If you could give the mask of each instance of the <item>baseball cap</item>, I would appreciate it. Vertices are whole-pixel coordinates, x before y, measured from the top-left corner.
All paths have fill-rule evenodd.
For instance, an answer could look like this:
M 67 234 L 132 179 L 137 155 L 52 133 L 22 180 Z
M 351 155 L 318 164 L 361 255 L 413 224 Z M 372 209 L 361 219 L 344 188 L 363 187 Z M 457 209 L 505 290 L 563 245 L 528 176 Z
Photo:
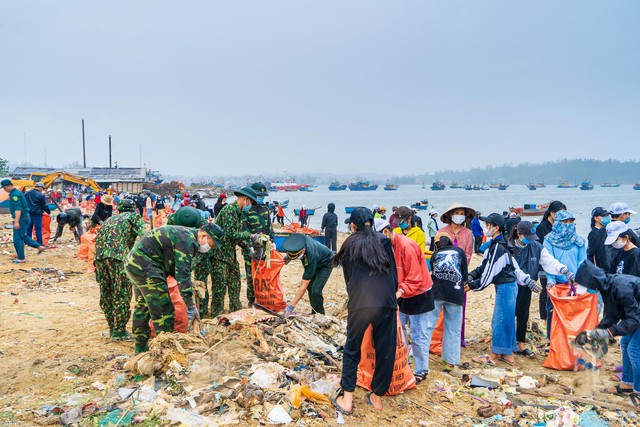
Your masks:
M 610 206 L 609 210 L 612 215 L 620 215 L 626 213 L 637 214 L 637 212 L 630 209 L 628 205 L 629 204 L 627 204 L 623 202 L 616 202 Z
M 395 215 L 394 221 L 397 225 L 410 217 L 414 214 L 412 210 L 409 207 L 405 206 L 401 206 L 396 210 Z
M 516 226 L 518 234 L 520 234 L 524 235 L 526 239 L 533 240 L 538 240 L 533 223 L 529 221 L 520 221 Z
M 35 184 L 35 187 L 43 188 L 45 187 L 43 183 L 41 182 L 39 182 Z
M 11 180 L 9 179 L 4 179 L 0 182 L 0 186 L 3 187 L 13 185 Z
M 349 224 L 353 223 L 357 229 L 362 229 L 368 221 L 372 226 L 374 223 L 374 217 L 373 212 L 369 209 L 365 207 L 356 207 L 352 212 L 349 218 L 345 219 L 345 224 Z
M 602 207 L 596 207 L 592 210 L 591 215 L 592 218 L 599 216 L 606 216 L 610 215 L 610 212 Z
M 432 208 L 429 212 L 429 216 L 436 215 L 438 215 L 439 214 L 437 210 L 433 209 Z
M 391 227 L 390 223 L 386 220 L 379 218 L 375 218 L 374 221 L 374 230 L 378 232 L 382 232 L 385 228 L 391 228 Z
M 501 230 L 504 229 L 505 224 L 505 220 L 503 216 L 500 214 L 496 213 L 492 213 L 487 216 L 479 216 L 479 219 L 484 222 L 494 224 L 500 228 Z
M 613 221 L 606 226 L 606 234 L 607 236 L 605 240 L 605 245 L 611 245 L 619 236 L 621 234 L 630 229 L 624 222 L 620 221 Z
M 554 217 L 554 223 L 556 222 L 560 222 L 564 220 L 570 219 L 574 219 L 575 221 L 575 216 L 570 211 L 566 210 L 561 210 L 557 212 L 556 213 Z

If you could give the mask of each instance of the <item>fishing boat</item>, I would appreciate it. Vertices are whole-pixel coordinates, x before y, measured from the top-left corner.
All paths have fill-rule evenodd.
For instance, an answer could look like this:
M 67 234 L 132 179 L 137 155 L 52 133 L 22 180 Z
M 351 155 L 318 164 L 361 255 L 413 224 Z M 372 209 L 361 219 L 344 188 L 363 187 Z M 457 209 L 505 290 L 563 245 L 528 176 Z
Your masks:
M 299 191 L 303 186 L 308 188 L 308 184 L 300 184 L 296 183 L 294 179 L 287 179 L 282 182 L 272 182 L 269 188 L 272 191 L 283 191 L 290 192 Z
M 580 190 L 593 190 L 594 186 L 591 182 L 591 180 L 590 179 L 586 179 L 582 181 L 580 186 Z
M 384 190 L 387 191 L 397 191 L 399 187 L 397 184 L 394 184 L 389 181 L 388 180 L 385 186 L 384 185 Z
M 287 208 L 289 203 L 289 200 L 284 200 L 283 202 L 279 203 L 282 208 Z M 274 204 L 275 206 L 275 201 L 269 204 L 269 208 L 273 208 Z
M 500 183 L 492 182 L 491 182 L 489 186 L 489 188 L 499 189 L 497 188 L 499 188 L 501 184 Z
M 346 184 L 342 184 L 338 181 L 332 181 L 329 187 L 327 188 L 331 191 L 344 191 L 347 189 L 347 185 Z
M 304 184 L 302 185 L 301 185 L 298 191 L 309 192 L 311 192 L 314 191 L 309 188 L 309 185 Z
M 348 213 L 349 214 L 353 212 L 356 208 L 356 206 L 348 206 L 350 207 L 345 207 L 345 213 Z
M 411 208 L 419 210 L 425 210 L 427 209 L 429 204 L 428 199 L 423 199 L 423 200 L 410 205 Z
M 446 187 L 445 183 L 443 181 L 439 180 L 432 182 L 431 190 L 434 191 L 440 191 L 445 189 Z
M 563 180 L 557 187 L 558 188 L 577 188 L 578 186 L 578 184 L 570 184 L 567 180 Z
M 509 211 L 517 214 L 521 216 L 543 216 L 549 206 L 549 202 L 545 204 L 526 204 L 522 207 L 509 207 Z
M 633 187 L 634 190 L 640 190 L 640 182 L 636 183 Z
M 546 184 L 544 183 L 537 183 L 534 185 L 538 188 L 545 188 L 546 186 Z
M 453 182 L 449 187 L 449 188 L 454 189 L 460 189 L 464 188 L 463 185 L 457 182 Z
M 306 209 L 308 217 L 309 216 L 311 216 L 315 214 L 315 210 L 318 208 L 308 208 L 310 209 Z M 299 215 L 300 209 L 295 209 L 294 207 L 294 213 L 297 217 Z
M 528 185 L 527 183 L 527 188 L 532 191 L 537 190 L 538 187 L 533 183 L 529 183 Z
M 477 184 L 476 184 L 474 185 L 473 186 L 473 191 L 477 191 L 481 190 L 481 186 Z
M 349 189 L 352 191 L 373 191 L 377 190 L 378 186 L 379 185 L 373 184 L 368 181 L 363 181 L 360 180 L 352 182 L 349 185 Z
M 467 191 L 471 191 L 473 190 L 473 186 L 470 184 L 466 184 L 464 188 Z
M 615 188 L 620 187 L 621 184 L 619 183 L 606 183 L 606 182 L 602 184 L 601 187 L 606 188 Z
M 485 191 L 489 191 L 491 187 L 487 184 L 486 183 L 484 184 L 480 187 L 480 190 Z
M 503 190 L 503 191 L 507 189 L 508 188 L 510 184 L 500 183 L 498 187 L 498 190 Z
M 324 235 L 320 234 L 319 230 L 311 230 L 304 228 L 306 229 L 299 229 L 294 231 L 297 233 L 301 233 L 307 235 L 314 240 L 324 245 Z M 280 252 L 285 252 L 283 246 L 284 240 L 292 234 L 291 232 L 280 232 L 276 233 L 275 232 L 274 241 L 276 249 Z M 309 231 L 315 232 L 311 234 Z

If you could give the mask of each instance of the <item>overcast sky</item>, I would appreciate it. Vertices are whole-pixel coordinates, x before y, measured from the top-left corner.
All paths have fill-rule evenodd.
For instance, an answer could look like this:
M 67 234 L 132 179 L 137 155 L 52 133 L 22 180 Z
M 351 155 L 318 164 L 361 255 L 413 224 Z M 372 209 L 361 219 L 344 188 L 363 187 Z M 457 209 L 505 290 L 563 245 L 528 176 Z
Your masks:
M 81 118 L 85 118 L 88 166 L 108 166 L 107 137 L 112 134 L 114 159 L 122 166 L 138 166 L 140 145 L 143 162 L 168 174 L 225 174 L 297 172 L 349 172 L 372 171 L 399 174 L 517 162 L 589 157 L 627 159 L 640 157 L 640 2 L 636 1 L 374 1 L 157 1 L 17 1 L 0 3 L 0 157 L 23 162 L 25 133 L 28 160 L 36 164 L 47 163 L 56 167 L 82 159 Z

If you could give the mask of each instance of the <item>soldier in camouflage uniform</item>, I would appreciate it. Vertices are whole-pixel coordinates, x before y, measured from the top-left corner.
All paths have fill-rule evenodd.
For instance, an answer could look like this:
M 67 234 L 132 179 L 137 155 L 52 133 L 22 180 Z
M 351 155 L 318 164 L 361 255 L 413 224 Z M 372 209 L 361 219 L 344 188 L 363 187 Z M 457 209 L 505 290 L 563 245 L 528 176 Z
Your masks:
M 270 211 L 268 205 L 264 203 L 264 199 L 268 194 L 266 187 L 262 182 L 256 182 L 251 186 L 255 191 L 257 195 L 257 203 L 252 205 L 249 211 L 243 211 L 243 227 L 253 234 L 264 234 L 269 236 L 273 241 L 274 237 L 274 233 L 270 217 Z M 252 257 L 248 248 L 246 249 L 243 248 L 242 254 L 244 259 L 246 275 L 247 289 L 247 298 L 250 306 L 254 303 L 255 297 L 253 286 L 253 281 L 251 265 Z
M 97 234 L 94 263 L 96 280 L 100 287 L 100 306 L 105 316 L 109 326 L 111 340 L 129 340 L 133 337 L 125 330 L 130 317 L 131 284 L 126 275 L 124 268 L 124 262 L 128 253 L 134 245 L 136 238 L 145 232 L 145 225 L 140 215 L 136 213 L 135 204 L 130 200 L 125 199 L 118 204 L 118 210 L 120 214 L 111 217 L 104 221 Z
M 198 315 L 193 296 L 193 283 L 191 279 L 192 260 L 196 252 L 207 252 L 213 247 L 219 246 L 219 240 L 224 234 L 220 227 L 208 223 L 198 229 L 169 225 L 160 227 L 145 234 L 137 243 L 128 255 L 125 267 L 126 272 L 133 285 L 135 301 L 133 320 L 133 334 L 136 340 L 135 347 L 136 354 L 147 351 L 150 334 L 149 319 L 152 320 L 156 333 L 172 332 L 174 327 L 174 307 L 170 298 L 167 282 L 167 276 L 175 277 L 182 297 L 187 307 L 187 315 L 190 325 Z
M 215 317 L 223 313 L 225 294 L 228 290 L 229 298 L 229 308 L 231 312 L 236 311 L 242 308 L 240 301 L 240 290 L 241 286 L 239 266 L 236 255 L 236 245 L 247 250 L 252 251 L 251 245 L 252 237 L 257 237 L 243 228 L 243 213 L 249 210 L 253 203 L 257 203 L 257 193 L 250 187 L 245 187 L 233 193 L 238 197 L 236 201 L 223 207 L 214 222 L 224 230 L 225 235 L 221 240 L 219 259 L 214 260 L 212 267 L 213 271 L 212 278 L 213 282 L 212 289 L 211 316 Z

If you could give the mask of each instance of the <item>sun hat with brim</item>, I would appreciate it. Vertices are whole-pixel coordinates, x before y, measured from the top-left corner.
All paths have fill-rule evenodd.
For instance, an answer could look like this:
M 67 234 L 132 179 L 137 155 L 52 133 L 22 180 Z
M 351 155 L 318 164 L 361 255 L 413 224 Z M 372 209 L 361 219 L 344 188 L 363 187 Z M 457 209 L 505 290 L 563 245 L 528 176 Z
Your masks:
M 609 245 L 616 241 L 619 236 L 629 230 L 628 225 L 621 221 L 613 221 L 606 226 L 606 238 L 604 244 Z
M 234 195 L 237 197 L 243 196 L 247 197 L 252 200 L 252 201 L 257 202 L 257 195 L 254 189 L 250 187 L 245 187 L 241 189 L 234 192 Z
M 454 203 L 449 206 L 445 212 L 441 215 L 440 219 L 443 223 L 450 224 L 451 222 L 451 217 L 454 210 L 461 209 L 465 209 L 465 215 L 469 221 L 475 217 L 475 210 L 465 205 L 458 203 Z
M 621 215 L 627 213 L 633 214 L 637 214 L 637 212 L 629 208 L 628 204 L 627 204 L 623 202 L 616 202 L 610 206 L 610 211 L 612 215 Z
M 554 217 L 554 223 L 556 222 L 560 222 L 564 220 L 570 219 L 574 219 L 575 221 L 575 217 L 574 214 L 567 210 L 561 210 L 557 212 L 556 213 Z
M 500 214 L 496 213 L 492 213 L 487 216 L 479 216 L 480 220 L 486 223 L 490 223 L 496 225 L 501 230 L 503 230 L 505 225 L 505 221 L 504 217 Z
M 380 232 L 381 232 L 386 228 L 392 229 L 390 223 L 386 220 L 379 218 L 374 218 L 374 227 L 375 231 Z
M 267 191 L 267 187 L 261 182 L 256 182 L 251 185 L 252 190 L 253 188 L 257 195 L 258 196 L 268 196 L 269 194 Z
M 105 195 L 101 197 L 101 202 L 106 205 L 111 206 L 113 205 L 113 200 L 112 196 L 108 195 Z
M 224 230 L 218 225 L 213 223 L 207 223 L 200 228 L 200 229 L 208 234 L 215 241 L 218 248 L 220 247 L 220 240 L 225 234 Z
M 359 230 L 363 228 L 367 222 L 372 226 L 374 225 L 374 216 L 373 212 L 369 209 L 365 207 L 356 207 L 352 212 L 349 218 L 345 219 L 345 224 L 349 224 L 353 223 L 356 227 Z
M 522 235 L 529 240 L 533 241 L 538 240 L 538 236 L 536 235 L 534 225 L 529 221 L 521 221 L 516 225 L 517 233 Z
M 12 181 L 9 179 L 3 179 L 0 183 L 0 187 L 4 187 L 13 185 Z

